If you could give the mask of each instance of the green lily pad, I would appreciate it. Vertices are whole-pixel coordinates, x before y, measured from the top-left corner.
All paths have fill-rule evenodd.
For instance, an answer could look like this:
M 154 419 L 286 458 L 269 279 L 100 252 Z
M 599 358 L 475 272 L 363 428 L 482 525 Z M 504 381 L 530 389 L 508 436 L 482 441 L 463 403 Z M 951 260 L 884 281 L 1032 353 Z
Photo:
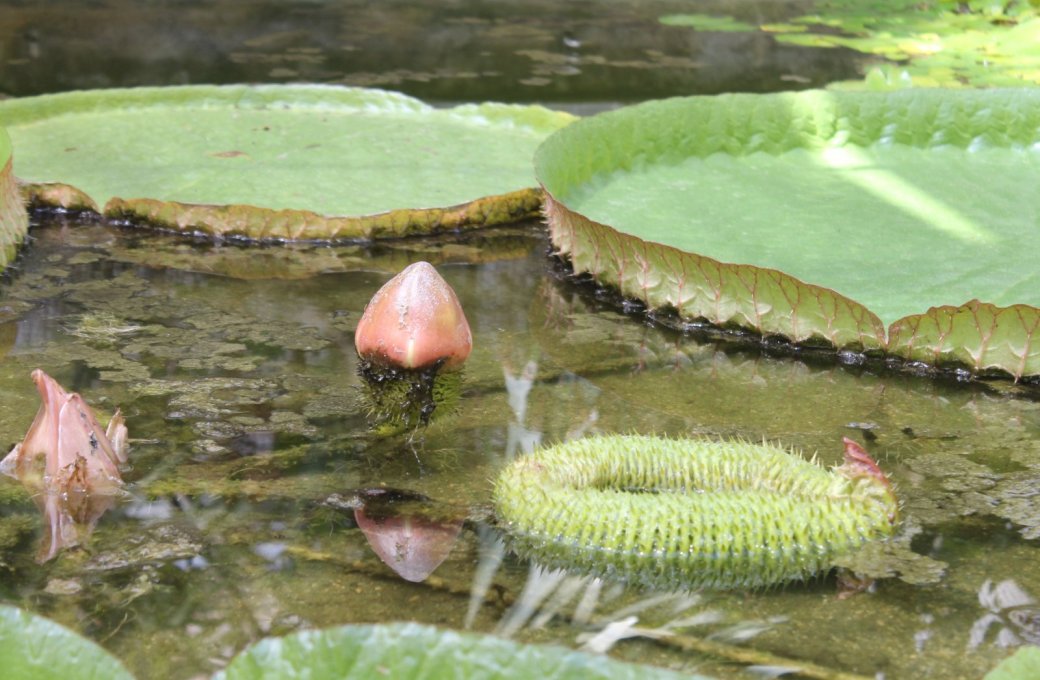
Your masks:
M 697 678 L 656 668 L 620 663 L 606 657 L 577 652 L 563 648 L 520 644 L 491 636 L 455 632 L 413 623 L 376 625 L 350 625 L 326 630 L 306 631 L 281 638 L 269 638 L 261 641 L 235 657 L 225 671 L 214 676 L 214 680 L 251 680 L 261 678 L 340 678 L 344 680 L 383 677 L 405 680 L 423 678 L 509 679 L 536 678 L 552 679 L 581 678 L 619 679 L 624 678 Z
M 1040 647 L 1029 645 L 1020 648 L 1013 654 L 1002 662 L 985 676 L 985 680 L 1027 680 L 1040 677 Z
M 12 171 L 12 148 L 9 136 L 3 127 L 0 127 L 0 271 L 14 258 L 18 245 L 23 241 L 28 228 L 28 217 Z
M 700 14 L 675 14 L 663 16 L 659 18 L 660 23 L 670 26 L 686 26 L 694 28 L 699 31 L 712 32 L 745 32 L 757 30 L 757 26 L 743 22 L 731 17 Z
M 0 662 L 5 680 L 133 680 L 133 676 L 126 670 L 122 663 L 99 646 L 52 621 L 14 607 L 0 605 Z
M 535 215 L 541 203 L 530 165 L 531 153 L 547 134 L 573 120 L 572 116 L 538 107 L 485 104 L 438 109 L 393 92 L 326 86 L 203 86 L 85 91 L 1 101 L 0 112 L 17 150 L 16 175 L 32 185 L 25 191 L 35 202 L 77 208 L 91 208 L 112 218 L 140 221 L 175 230 L 260 239 L 329 239 L 390 237 L 504 223 Z
M 1035 3 L 997 2 L 989 3 L 941 2 L 922 3 L 915 0 L 828 0 L 814 3 L 815 14 L 792 18 L 790 30 L 774 31 L 778 42 L 809 47 L 843 47 L 901 62 L 900 71 L 917 86 L 967 87 L 1005 87 L 1040 83 L 1040 43 L 1037 39 L 1040 23 Z M 838 84 L 843 88 L 877 87 L 877 79 L 868 78 L 867 82 L 857 81 Z
M 888 93 L 816 92 L 681 98 L 643 104 L 589 118 L 551 136 L 536 153 L 536 172 L 546 191 L 546 211 L 554 246 L 576 269 L 655 309 L 671 308 L 684 320 L 736 326 L 802 343 L 828 343 L 841 349 L 886 351 L 907 359 L 937 365 L 956 362 L 976 371 L 994 369 L 1019 377 L 1040 375 L 1040 349 L 1031 343 L 1040 322 L 1040 279 L 1033 256 L 1039 246 L 1037 186 L 1040 182 L 1040 91 L 908 90 Z

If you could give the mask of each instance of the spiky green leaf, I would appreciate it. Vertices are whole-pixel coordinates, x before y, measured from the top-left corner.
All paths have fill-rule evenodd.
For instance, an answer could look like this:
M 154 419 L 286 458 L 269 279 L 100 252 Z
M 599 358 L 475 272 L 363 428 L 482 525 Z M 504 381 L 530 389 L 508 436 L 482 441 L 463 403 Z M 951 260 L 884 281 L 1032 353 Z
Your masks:
M 36 185 L 28 190 L 37 201 L 95 208 L 113 218 L 126 218 L 179 230 L 270 239 L 377 238 L 509 222 L 535 214 L 540 203 L 529 161 L 535 147 L 550 132 L 569 122 L 573 117 L 534 106 L 486 104 L 437 109 L 398 93 L 342 87 L 302 86 L 204 86 L 84 91 L 2 101 L 0 111 L 18 150 L 17 176 Z M 63 184 L 82 190 L 78 195 Z

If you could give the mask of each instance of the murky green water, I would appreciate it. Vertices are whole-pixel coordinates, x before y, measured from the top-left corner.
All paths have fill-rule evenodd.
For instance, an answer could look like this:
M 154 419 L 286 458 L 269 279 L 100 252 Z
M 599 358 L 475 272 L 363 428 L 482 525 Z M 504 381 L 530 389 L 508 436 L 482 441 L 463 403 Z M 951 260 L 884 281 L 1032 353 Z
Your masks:
M 559 276 L 537 225 L 473 234 L 463 239 L 359 247 L 244 248 L 201 244 L 145 233 L 55 221 L 40 226 L 12 278 L 0 285 L 0 446 L 20 441 L 39 403 L 28 373 L 40 366 L 103 413 L 123 407 L 132 439 L 129 497 L 102 518 L 87 548 L 70 550 L 41 566 L 34 561 L 43 523 L 24 488 L 0 477 L 0 600 L 49 616 L 102 643 L 142 678 L 204 678 L 250 642 L 268 635 L 342 623 L 412 620 L 534 641 L 606 649 L 618 657 L 725 677 L 759 677 L 778 666 L 801 665 L 810 677 L 978 678 L 1022 642 L 1040 643 L 1040 551 L 1040 403 L 1033 389 L 937 382 L 884 371 L 882 366 L 842 366 L 813 355 L 776 355 L 651 328 Z M 591 112 L 629 101 L 683 94 L 804 88 L 857 76 L 861 58 L 849 51 L 784 47 L 766 35 L 701 32 L 659 24 L 659 15 L 692 11 L 689 2 L 307 2 L 0 2 L 0 94 L 20 96 L 78 88 L 211 82 L 323 82 L 392 88 L 431 100 L 543 101 Z M 505 463 L 536 445 L 597 432 L 698 434 L 778 441 L 837 464 L 842 435 L 864 442 L 894 479 L 903 505 L 904 526 L 898 539 L 848 559 L 860 570 L 884 576 L 865 592 L 841 598 L 837 576 L 752 593 L 655 593 L 541 570 L 510 555 L 489 522 L 491 481 Z M 419 258 L 433 262 L 459 294 L 476 338 L 457 407 L 414 435 L 379 436 L 370 430 L 351 335 L 368 297 L 391 275 Z M 423 533 L 448 537 L 461 527 L 445 561 L 420 584 L 403 580 L 377 557 L 351 506 L 360 496 L 377 515 L 411 513 Z M 809 11 L 811 2 L 721 0 L 696 4 L 695 12 L 774 22 Z
M 611 652 L 624 658 L 729 677 L 745 674 L 744 665 L 806 662 L 870 677 L 976 678 L 1009 653 L 1004 645 L 1040 639 L 1040 574 L 1036 571 L 1040 476 L 1040 405 L 1026 391 L 942 383 L 880 371 L 766 355 L 677 336 L 620 314 L 554 272 L 540 228 L 533 224 L 438 242 L 413 241 L 378 247 L 245 248 L 207 245 L 97 226 L 54 222 L 35 228 L 33 242 L 0 296 L 0 442 L 17 442 L 31 422 L 38 402 L 28 373 L 39 366 L 105 413 L 123 406 L 131 434 L 130 497 L 102 518 L 87 550 L 71 550 L 41 566 L 33 563 L 41 522 L 27 494 L 15 480 L 0 478 L 0 599 L 52 617 L 104 644 L 142 678 L 189 678 L 211 673 L 250 641 L 306 627 L 406 619 L 569 645 L 601 641 L 608 623 L 638 617 Z M 758 592 L 683 594 L 651 593 L 576 576 L 545 573 L 510 556 L 487 521 L 491 480 L 507 461 L 535 445 L 593 432 L 729 435 L 780 441 L 837 464 L 843 434 L 865 442 L 892 475 L 903 502 L 904 530 L 892 546 L 858 558 L 859 568 L 889 574 L 866 592 L 840 599 L 835 577 Z M 457 409 L 412 436 L 377 436 L 368 429 L 351 333 L 369 296 L 392 274 L 417 259 L 432 261 L 456 289 L 473 328 L 474 344 Z M 462 528 L 446 560 L 424 583 L 405 582 L 378 559 L 346 504 L 359 489 L 403 490 L 431 500 L 398 505 Z
M 659 23 L 660 16 L 692 11 L 685 0 L 501 0 L 491 3 L 469 0 L 316 1 L 312 0 L 184 0 L 141 3 L 130 0 L 53 0 L 44 4 L 0 0 L 0 93 L 23 96 L 71 89 L 166 84 L 269 82 L 320 82 L 392 89 L 435 101 L 616 102 L 684 94 L 799 89 L 855 77 L 862 56 L 845 49 L 821 50 L 780 44 L 764 33 L 703 33 Z M 810 1 L 713 0 L 698 3 L 694 11 L 758 22 L 780 22 L 809 10 Z

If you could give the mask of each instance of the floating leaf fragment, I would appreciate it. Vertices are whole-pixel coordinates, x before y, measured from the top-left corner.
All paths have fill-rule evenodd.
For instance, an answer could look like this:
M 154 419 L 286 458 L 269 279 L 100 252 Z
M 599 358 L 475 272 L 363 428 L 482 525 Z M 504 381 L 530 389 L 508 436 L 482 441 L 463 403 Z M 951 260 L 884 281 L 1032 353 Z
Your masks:
M 755 25 L 749 24 L 727 16 L 719 16 L 703 14 L 674 14 L 663 16 L 659 18 L 660 23 L 670 26 L 684 26 L 691 27 L 699 31 L 712 32 L 746 32 L 758 29 Z
M 1026 645 L 1016 650 L 1014 654 L 1003 661 L 985 676 L 985 680 L 1029 680 L 1040 677 L 1040 646 L 1034 645 Z

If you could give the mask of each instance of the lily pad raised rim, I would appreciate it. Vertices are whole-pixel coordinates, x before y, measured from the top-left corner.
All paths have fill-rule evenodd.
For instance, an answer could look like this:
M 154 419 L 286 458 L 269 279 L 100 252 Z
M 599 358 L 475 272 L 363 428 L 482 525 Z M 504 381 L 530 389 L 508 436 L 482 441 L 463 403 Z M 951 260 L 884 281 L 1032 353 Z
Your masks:
M 544 216 L 555 252 L 577 275 L 589 275 L 596 283 L 644 305 L 652 319 L 677 316 L 679 328 L 706 326 L 755 333 L 765 340 L 781 339 L 795 347 L 828 347 L 844 356 L 897 358 L 915 372 L 952 369 L 961 377 L 996 376 L 1035 380 L 1040 377 L 1040 308 L 1025 304 L 1002 306 L 974 299 L 961 304 L 941 305 L 897 319 L 886 327 L 879 317 L 862 304 L 835 291 L 767 267 L 721 261 L 635 236 L 589 218 L 566 205 L 566 194 L 584 182 L 661 158 L 674 159 L 686 154 L 734 153 L 723 134 L 706 143 L 696 130 L 670 130 L 668 108 L 699 107 L 704 127 L 725 124 L 708 115 L 713 107 L 774 97 L 800 113 L 797 122 L 778 136 L 756 135 L 738 151 L 776 153 L 834 133 L 841 120 L 834 101 L 885 97 L 894 107 L 915 105 L 917 115 L 942 120 L 938 112 L 921 109 L 935 108 L 957 96 L 960 105 L 997 105 L 1003 100 L 1028 98 L 1036 103 L 1030 114 L 1002 133 L 1017 144 L 1040 145 L 1040 91 L 1015 88 L 1004 90 L 905 90 L 888 93 L 809 91 L 761 95 L 747 94 L 682 97 L 651 101 L 586 118 L 549 136 L 535 152 L 535 171 L 545 195 Z M 956 130 L 966 140 L 988 132 L 969 128 Z M 851 143 L 870 144 L 871 140 L 852 137 Z M 885 123 L 880 120 L 872 129 L 880 133 Z M 734 126 L 750 125 L 752 121 L 737 121 Z
M 113 197 L 101 206 L 83 190 L 66 182 L 21 182 L 22 198 L 31 208 L 93 213 L 114 222 L 215 238 L 265 242 L 306 241 L 332 242 L 361 241 L 433 234 L 513 223 L 538 216 L 542 201 L 541 191 L 534 187 L 519 187 L 501 194 L 482 196 L 453 205 L 428 207 L 403 207 L 382 212 L 354 215 L 325 215 L 306 209 L 277 209 L 241 204 L 197 204 L 147 197 Z M 503 126 L 531 130 L 546 135 L 576 120 L 575 115 L 534 105 L 520 105 L 489 102 L 464 104 L 442 109 L 403 94 L 386 90 L 318 84 L 290 85 L 203 85 L 82 90 L 0 101 L 0 113 L 7 125 L 27 124 L 69 114 L 115 111 L 124 112 L 179 105 L 195 108 L 226 107 L 261 109 L 288 105 L 297 110 L 372 113 L 383 112 L 447 117 L 476 125 Z
M 5 129 L 0 125 L 0 270 L 4 269 L 16 256 L 18 246 L 23 242 L 28 230 L 28 215 L 16 180 L 13 174 L 13 151 L 10 138 Z

